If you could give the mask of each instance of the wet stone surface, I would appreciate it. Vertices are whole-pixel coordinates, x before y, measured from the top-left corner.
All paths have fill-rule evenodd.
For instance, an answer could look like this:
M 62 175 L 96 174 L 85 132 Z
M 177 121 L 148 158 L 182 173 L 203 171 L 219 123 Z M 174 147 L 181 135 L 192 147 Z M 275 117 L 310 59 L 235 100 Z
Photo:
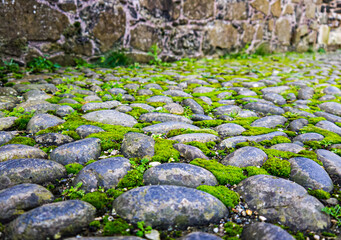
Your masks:
M 341 53 L 275 55 L 242 59 L 185 60 L 173 63 L 154 65 L 135 64 L 129 67 L 97 68 L 86 66 L 74 68 L 60 68 L 53 72 L 22 74 L 5 74 L 0 90 L 0 224 L 0 239 L 239 239 L 335 239 L 325 234 L 341 235 L 336 219 L 322 211 L 324 207 L 337 209 L 341 199 L 341 71 Z M 140 1 L 145 20 L 149 21 L 150 9 L 143 7 L 149 2 L 155 5 L 153 15 L 168 15 L 167 9 L 163 9 L 164 1 Z M 92 13 L 87 17 L 81 9 L 79 16 L 95 23 L 109 20 L 101 13 Z M 73 26 L 64 31 L 67 36 L 77 31 Z M 55 8 L 63 8 L 70 2 L 53 4 Z M 271 12 L 277 7 L 279 0 L 271 4 Z M 172 8 L 176 9 L 181 2 L 173 1 Z M 182 45 L 190 45 L 185 35 Z M 113 13 L 120 12 L 114 2 Z M 233 5 L 243 5 L 242 1 L 234 1 Z M 69 38 L 65 36 L 65 44 L 71 44 Z M 146 232 L 152 226 L 153 232 Z M 255 1 L 259 5 L 265 1 Z M 88 8 L 87 2 L 82 8 Z

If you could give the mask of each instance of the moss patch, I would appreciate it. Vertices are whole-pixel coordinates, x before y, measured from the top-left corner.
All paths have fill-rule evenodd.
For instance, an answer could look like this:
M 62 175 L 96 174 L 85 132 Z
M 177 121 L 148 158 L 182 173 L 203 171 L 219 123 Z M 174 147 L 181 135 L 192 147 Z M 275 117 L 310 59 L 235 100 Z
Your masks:
M 254 166 L 247 166 L 249 167 L 244 167 L 243 170 L 245 170 L 247 174 L 248 177 L 256 175 L 270 175 L 265 169 L 256 167 Z
M 134 169 L 129 171 L 128 172 L 119 182 L 117 186 L 117 188 L 132 188 L 140 186 L 144 185 L 143 184 L 143 173 L 142 173 L 139 171 Z
M 290 162 L 286 160 L 282 160 L 277 158 L 269 158 L 263 165 L 263 167 L 266 171 L 272 175 L 279 177 L 289 178 L 291 171 L 291 166 Z
M 12 139 L 8 142 L 3 145 L 14 144 L 21 144 L 25 145 L 32 146 L 36 145 L 36 143 L 34 139 L 27 137 L 16 137 Z
M 100 192 L 91 192 L 84 195 L 81 200 L 87 202 L 91 204 L 98 210 L 103 210 L 109 202 L 110 199 L 107 197 L 106 193 Z
M 103 230 L 103 235 L 106 236 L 111 236 L 116 234 L 123 235 L 130 235 L 130 231 L 132 228 L 132 226 L 122 219 L 117 219 L 117 220 L 110 222 L 112 221 L 104 221 L 105 223 Z
M 197 188 L 197 189 L 208 193 L 216 197 L 228 207 L 235 207 L 239 202 L 239 194 L 231 190 L 224 186 L 214 186 L 202 185 L 198 187 Z
M 332 196 L 329 195 L 331 194 L 321 189 L 316 190 L 312 190 L 310 189 L 309 188 L 308 193 L 311 195 L 319 199 L 328 199 Z
M 65 167 L 68 175 L 69 174 L 78 174 L 83 168 L 83 166 L 81 164 L 77 163 L 73 163 L 69 164 L 65 165 Z
M 213 160 L 197 159 L 194 160 L 189 163 L 195 165 L 196 165 L 204 168 L 211 172 L 217 179 L 220 185 L 228 185 L 226 184 L 232 185 L 237 184 L 247 177 L 243 175 L 243 170 L 240 168 L 232 166 L 226 166 Z
M 189 142 L 185 143 L 185 144 L 193 146 L 198 148 L 207 156 L 212 157 L 216 155 L 215 152 L 216 151 L 211 150 L 216 144 L 215 142 L 211 142 L 203 143 L 195 141 L 191 141 L 193 142 Z
M 178 142 L 175 141 L 163 139 L 156 139 L 155 144 L 155 148 L 154 146 L 155 153 L 152 159 L 154 161 L 160 162 L 162 163 L 167 162 L 171 159 L 174 161 L 179 161 L 180 154 L 177 150 L 173 148 L 173 144 Z
M 284 143 L 291 143 L 291 140 L 286 137 L 282 136 L 276 136 L 271 140 L 266 140 L 259 142 L 259 144 L 265 146 L 269 147 L 277 144 Z

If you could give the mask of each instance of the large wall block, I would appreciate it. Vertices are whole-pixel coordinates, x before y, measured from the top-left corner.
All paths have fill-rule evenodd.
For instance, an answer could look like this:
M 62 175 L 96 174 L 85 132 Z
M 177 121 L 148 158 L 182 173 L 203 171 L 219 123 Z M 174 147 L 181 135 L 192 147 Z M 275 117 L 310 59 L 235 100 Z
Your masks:
M 23 63 L 37 56 L 48 55 L 51 59 L 63 64 L 71 64 L 74 58 L 81 57 L 87 59 L 95 58 L 113 50 L 123 49 L 136 60 L 143 61 L 150 59 L 147 54 L 155 43 L 161 50 L 161 56 L 165 59 L 175 60 L 185 57 L 202 57 L 208 55 L 218 56 L 233 51 L 237 51 L 248 45 L 251 51 L 263 46 L 275 51 L 306 51 L 311 48 L 316 49 L 321 47 L 333 50 L 341 47 L 341 6 L 338 0 L 176 0 L 95 0 L 89 1 L 67 0 L 1 0 L 0 5 L 0 58 L 13 59 Z

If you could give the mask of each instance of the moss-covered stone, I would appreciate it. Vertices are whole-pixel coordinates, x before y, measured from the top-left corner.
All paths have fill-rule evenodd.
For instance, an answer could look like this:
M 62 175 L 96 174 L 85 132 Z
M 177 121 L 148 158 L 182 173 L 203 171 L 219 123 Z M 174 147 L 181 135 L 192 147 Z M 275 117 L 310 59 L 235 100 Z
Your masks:
M 133 110 L 129 112 L 126 113 L 132 116 L 136 119 L 139 119 L 140 116 L 145 113 L 148 113 L 148 111 L 142 108 L 138 107 L 133 107 Z
M 109 202 L 109 200 L 106 194 L 107 193 L 99 192 L 91 192 L 84 195 L 81 200 L 87 202 L 91 204 L 98 210 L 102 210 L 106 207 Z
M 261 135 L 277 131 L 276 129 L 272 129 L 263 127 L 251 127 L 247 126 L 247 127 L 245 126 L 247 130 L 242 133 L 243 136 L 248 136 Z
M 130 231 L 132 228 L 132 226 L 127 223 L 127 222 L 120 218 L 111 222 L 112 221 L 105 221 L 103 231 L 103 235 L 106 236 L 118 235 L 122 235 L 127 236 L 125 235 L 130 235 Z
M 337 134 L 327 130 L 317 127 L 314 126 L 310 124 L 301 129 L 300 132 L 303 133 L 312 132 L 320 134 L 324 136 L 325 137 L 323 140 L 319 141 L 309 141 L 304 143 L 314 149 L 318 149 L 322 148 L 322 149 L 327 147 L 333 144 L 336 144 L 341 143 L 341 136 Z
M 178 142 L 175 141 L 163 139 L 156 139 L 155 142 L 155 148 L 154 146 L 155 153 L 152 159 L 154 161 L 161 162 L 161 163 L 165 162 L 174 161 L 178 161 L 180 157 L 180 152 L 173 148 L 173 144 Z
M 308 193 L 313 196 L 319 199 L 329 199 L 330 197 L 330 193 L 327 192 L 321 189 L 314 190 L 308 189 Z
M 258 143 L 261 144 L 261 145 L 269 147 L 277 144 L 284 143 L 291 143 L 291 140 L 286 137 L 282 136 L 276 136 L 271 140 L 265 140 Z
M 214 186 L 202 185 L 198 187 L 197 188 L 197 189 L 208 193 L 216 197 L 228 207 L 235 207 L 239 202 L 239 194 L 231 190 L 224 186 Z
M 230 240 L 234 237 L 236 237 L 238 240 L 244 228 L 235 223 L 231 222 L 227 222 L 224 226 L 225 233 L 223 239 L 226 240 Z
M 180 135 L 182 134 L 199 133 L 203 133 L 212 134 L 218 136 L 220 135 L 215 131 L 211 129 L 201 129 L 197 130 L 185 129 L 173 129 L 167 133 L 167 137 L 170 138 L 174 136 Z
M 8 142 L 5 144 L 3 145 L 14 144 L 21 144 L 25 145 L 32 146 L 36 145 L 36 143 L 34 139 L 27 137 L 22 137 L 18 136 L 20 137 L 16 137 L 12 139 Z
M 265 169 L 253 166 L 247 166 L 249 167 L 244 167 L 243 170 L 244 170 L 248 173 L 247 174 L 248 177 L 256 175 L 270 175 Z
M 277 158 L 269 158 L 263 165 L 262 167 L 269 173 L 272 175 L 279 177 L 289 178 L 291 171 L 291 166 L 290 162 L 286 160 L 282 160 Z
M 83 165 L 82 165 L 78 163 L 73 163 L 65 165 L 65 167 L 67 171 L 68 174 L 77 174 L 83 169 Z
M 237 184 L 241 181 L 247 177 L 243 175 L 243 170 L 240 168 L 232 166 L 226 166 L 214 160 L 196 159 L 192 161 L 191 160 L 190 164 L 196 165 L 204 168 L 211 172 L 217 179 L 220 185 L 228 185 L 226 184 L 232 185 Z
M 135 169 L 128 171 L 128 172 L 119 182 L 117 185 L 117 188 L 132 188 L 140 186 L 144 185 L 143 184 L 143 173 Z
M 108 196 L 112 197 L 116 199 L 118 197 L 125 192 L 122 191 L 117 189 L 108 189 L 106 192 Z

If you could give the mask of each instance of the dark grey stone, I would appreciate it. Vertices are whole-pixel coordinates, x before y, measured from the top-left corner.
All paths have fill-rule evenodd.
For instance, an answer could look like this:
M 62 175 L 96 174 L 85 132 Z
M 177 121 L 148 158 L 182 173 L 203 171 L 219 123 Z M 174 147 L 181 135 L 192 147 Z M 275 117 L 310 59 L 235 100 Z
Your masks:
M 74 141 L 73 138 L 69 137 L 69 136 L 58 133 L 48 133 L 44 134 L 35 136 L 35 141 L 39 144 L 43 145 L 44 146 L 59 146 L 65 144 L 70 143 Z
M 184 129 L 199 130 L 200 128 L 198 127 L 187 123 L 181 122 L 175 121 L 177 122 L 171 121 L 167 122 L 166 122 L 153 125 L 145 127 L 142 130 L 145 132 L 150 132 L 156 134 L 167 133 L 172 130 L 177 129 Z
M 306 149 L 301 146 L 293 143 L 279 143 L 281 144 L 277 144 L 270 147 L 272 149 L 274 149 L 282 151 L 286 151 L 295 153 L 299 153 L 301 151 Z
M 137 122 L 134 117 L 130 116 L 130 115 L 119 112 L 115 110 L 102 110 L 100 111 L 96 111 L 88 113 L 82 116 L 84 119 L 95 122 L 99 122 L 104 124 L 119 125 L 129 127 L 133 127 Z
M 32 133 L 34 134 L 42 130 L 64 123 L 65 121 L 55 116 L 47 114 L 38 114 L 40 115 L 36 115 L 31 118 L 27 125 L 27 130 Z
M 192 121 L 186 117 L 173 114 L 165 113 L 153 112 L 151 113 L 146 113 L 141 115 L 139 119 L 140 121 L 147 122 L 159 121 L 160 122 L 182 122 L 190 124 L 192 124 Z
M 87 103 L 83 105 L 81 109 L 85 112 L 88 111 L 96 110 L 101 109 L 111 109 L 116 107 L 120 105 L 121 103 L 117 101 L 113 100 L 115 101 L 109 101 L 97 103 Z
M 182 101 L 182 104 L 185 106 L 191 107 L 190 108 L 194 114 L 204 114 L 204 110 L 201 106 L 201 105 L 196 102 L 195 100 L 191 99 L 186 99 Z
M 110 158 L 97 161 L 88 165 L 82 169 L 73 181 L 73 185 L 77 185 L 78 182 L 82 182 L 82 189 L 90 193 L 92 189 L 97 189 L 98 187 L 102 187 L 105 189 L 115 188 L 121 178 L 122 178 L 126 175 L 130 168 L 130 163 L 128 159 L 121 157 L 113 157 L 115 158 Z
M 320 134 L 316 133 L 303 133 L 305 134 L 301 134 L 297 136 L 292 140 L 297 141 L 299 141 L 305 143 L 303 142 L 312 141 L 320 141 L 324 139 L 324 136 Z
M 235 114 L 237 115 L 240 111 L 241 113 L 242 109 L 240 107 L 232 105 L 223 105 L 225 106 L 221 106 L 217 108 L 216 108 L 213 110 L 215 115 L 217 116 L 222 115 L 228 115 Z
M 254 127 L 261 127 L 270 128 L 274 128 L 278 125 L 284 125 L 287 121 L 287 119 L 285 117 L 281 116 L 273 115 L 275 116 L 269 116 L 258 119 L 253 122 L 252 122 L 251 126 Z
M 227 124 L 223 124 L 216 127 L 215 129 L 219 134 L 222 138 L 228 137 L 231 136 L 236 136 L 247 130 L 245 128 L 237 124 L 231 123 L 225 123 Z
M 339 116 L 341 116 L 341 104 L 336 102 L 326 102 L 321 104 L 320 103 L 319 108 L 322 110 L 328 113 L 333 114 Z
M 0 118 L 0 130 L 6 130 L 14 126 L 15 122 L 18 118 L 16 117 L 2 117 L 4 118 Z
M 9 224 L 6 231 L 10 239 L 29 239 L 44 240 L 48 238 L 58 238 L 69 235 L 74 235 L 81 231 L 83 227 L 87 227 L 90 222 L 94 220 L 96 209 L 89 203 L 77 200 L 69 200 L 71 201 L 66 201 L 48 204 L 34 209 L 28 212 L 23 214 Z
M 12 133 L 4 131 L 0 131 L 0 145 L 2 145 L 8 142 L 15 137 L 14 136 Z
M 236 190 L 243 198 L 250 208 L 251 210 L 256 211 L 261 215 L 267 218 L 271 222 L 280 222 L 295 231 L 304 231 L 308 229 L 314 231 L 320 231 L 329 228 L 330 224 L 330 216 L 320 211 L 324 207 L 322 203 L 315 198 L 309 195 L 303 187 L 291 181 L 267 175 L 256 175 L 248 178 L 239 183 Z
M 155 143 L 154 139 L 144 134 L 133 132 L 129 132 L 124 135 L 124 138 L 122 142 L 120 152 L 127 158 L 142 158 L 146 156 L 150 157 L 154 156 L 154 147 Z
M 47 158 L 47 154 L 38 148 L 33 147 L 25 145 L 17 144 L 11 144 L 0 147 L 0 162 L 9 160 L 13 159 L 28 158 L 43 158 L 41 159 Z
M 163 92 L 164 95 L 168 95 L 174 97 L 192 97 L 191 95 L 185 92 L 178 90 L 168 90 Z
M 290 180 L 294 181 L 307 189 L 313 189 L 311 190 L 321 189 L 330 193 L 333 189 L 333 183 L 327 172 L 318 164 L 312 160 L 307 158 L 301 157 L 290 158 L 289 162 L 291 163 L 291 169 Z
M 325 87 L 327 88 L 323 89 L 323 93 L 327 94 L 328 95 L 335 95 L 339 96 L 341 95 L 341 91 L 338 87 L 332 86 L 328 86 L 330 87 Z
M 97 138 L 88 138 L 86 139 L 77 141 L 57 147 L 58 148 L 54 149 L 50 155 L 50 159 L 62 164 L 65 165 L 72 163 L 78 163 L 83 164 L 87 162 L 92 159 L 97 160 L 100 155 L 101 151 L 100 140 Z
M 286 86 L 278 86 L 274 87 L 270 87 L 262 89 L 261 88 L 261 93 L 262 91 L 263 95 L 269 93 L 275 93 L 279 94 L 285 91 L 290 89 L 290 87 Z
M 59 117 L 64 117 L 68 115 L 69 114 L 70 114 L 75 111 L 71 106 L 66 106 L 66 105 L 64 106 L 59 106 L 56 111 L 56 115 L 61 116 Z
M 181 240 L 221 240 L 223 239 L 215 235 L 203 232 L 194 232 L 192 233 L 191 233 L 181 238 Z
M 45 188 L 39 185 L 35 184 L 19 184 L 21 185 L 14 186 L 0 191 L 0 222 L 7 222 L 13 219 L 22 213 L 22 211 L 26 211 L 44 204 L 52 202 L 54 198 L 53 194 Z
M 24 94 L 23 95 L 24 99 L 27 101 L 28 101 L 45 100 L 51 98 L 51 96 L 46 94 L 44 91 L 36 90 L 32 90 Z
M 319 117 L 322 117 L 327 118 L 325 119 L 331 122 L 341 122 L 341 117 L 337 116 L 336 115 L 324 112 L 315 112 L 314 114 Z
M 176 136 L 170 138 L 170 140 L 174 140 L 180 142 L 180 143 L 184 143 L 189 142 L 196 141 L 204 143 L 212 141 L 214 142 L 220 140 L 220 138 L 215 135 L 206 133 L 193 133 L 189 134 L 184 134 Z
M 75 130 L 78 135 L 82 138 L 84 138 L 93 133 L 96 133 L 103 132 L 105 131 L 101 128 L 97 126 L 89 125 L 82 125 L 80 126 Z
M 273 102 L 275 104 L 281 105 L 286 104 L 286 102 L 285 98 L 278 94 L 274 93 L 266 93 L 268 94 L 264 94 L 263 98 L 266 100 Z
M 66 176 L 67 175 L 66 170 L 62 165 L 53 161 L 41 159 L 17 159 L 13 160 L 9 160 L 4 162 L 0 162 L 0 189 L 2 189 L 23 183 L 31 183 L 42 184 L 48 182 L 55 182 L 56 180 Z
M 171 103 L 173 102 L 172 98 L 165 96 L 155 96 L 151 97 L 145 100 L 148 102 L 160 102 L 167 103 Z
M 310 87 L 302 87 L 304 88 L 300 88 L 298 92 L 298 99 L 302 99 L 304 100 L 311 99 L 313 97 L 314 93 L 314 89 Z
M 209 194 L 195 189 L 177 186 L 161 185 L 151 185 L 153 186 L 148 186 L 136 188 L 124 193 L 114 200 L 113 207 L 117 213 L 123 218 L 134 224 L 140 221 L 144 221 L 146 225 L 149 225 L 155 228 L 167 229 L 168 227 L 172 227 L 180 229 L 185 229 L 189 226 L 197 226 L 206 225 L 212 223 L 219 223 L 220 219 L 228 215 L 228 210 L 224 204 L 216 198 Z
M 264 162 L 268 159 L 267 154 L 263 151 L 255 147 L 243 147 L 239 149 L 238 149 L 224 158 L 222 161 L 222 164 L 240 167 L 255 166 L 262 166 Z
M 298 119 L 294 120 L 289 124 L 290 130 L 297 132 L 309 123 L 307 119 L 301 118 L 303 119 Z
M 145 185 L 172 185 L 188 187 L 192 188 L 196 188 L 201 185 L 205 185 L 214 186 L 218 184 L 217 180 L 213 174 L 207 170 L 203 168 L 189 164 L 181 163 L 166 163 L 151 168 L 146 171 L 143 178 Z
M 287 232 L 280 227 L 269 223 L 261 222 L 256 222 L 249 225 L 246 225 L 243 230 L 241 238 L 243 240 L 294 240 L 296 239 Z
M 341 184 L 341 157 L 334 153 L 327 150 L 321 149 L 317 149 L 316 152 L 318 160 L 320 160 L 323 164 L 323 166 L 329 175 L 333 180 L 336 184 Z
M 180 143 L 178 143 L 173 145 L 174 148 L 179 151 L 181 156 L 186 159 L 186 160 L 191 161 L 197 158 L 209 159 L 208 158 L 199 148 L 193 146 Z
M 211 120 L 213 120 L 213 118 L 207 115 L 201 114 L 194 114 L 191 116 L 191 120 L 196 121 Z
M 278 115 L 284 114 L 284 110 L 281 108 L 274 105 L 266 104 L 267 103 L 256 102 L 252 102 L 250 103 L 246 103 L 248 104 L 244 105 L 244 109 L 255 110 L 253 111 L 260 112 L 265 114 L 269 114 Z
M 317 123 L 316 122 L 315 126 L 321 128 L 338 134 L 341 135 L 341 128 L 335 124 L 329 121 L 321 121 Z

